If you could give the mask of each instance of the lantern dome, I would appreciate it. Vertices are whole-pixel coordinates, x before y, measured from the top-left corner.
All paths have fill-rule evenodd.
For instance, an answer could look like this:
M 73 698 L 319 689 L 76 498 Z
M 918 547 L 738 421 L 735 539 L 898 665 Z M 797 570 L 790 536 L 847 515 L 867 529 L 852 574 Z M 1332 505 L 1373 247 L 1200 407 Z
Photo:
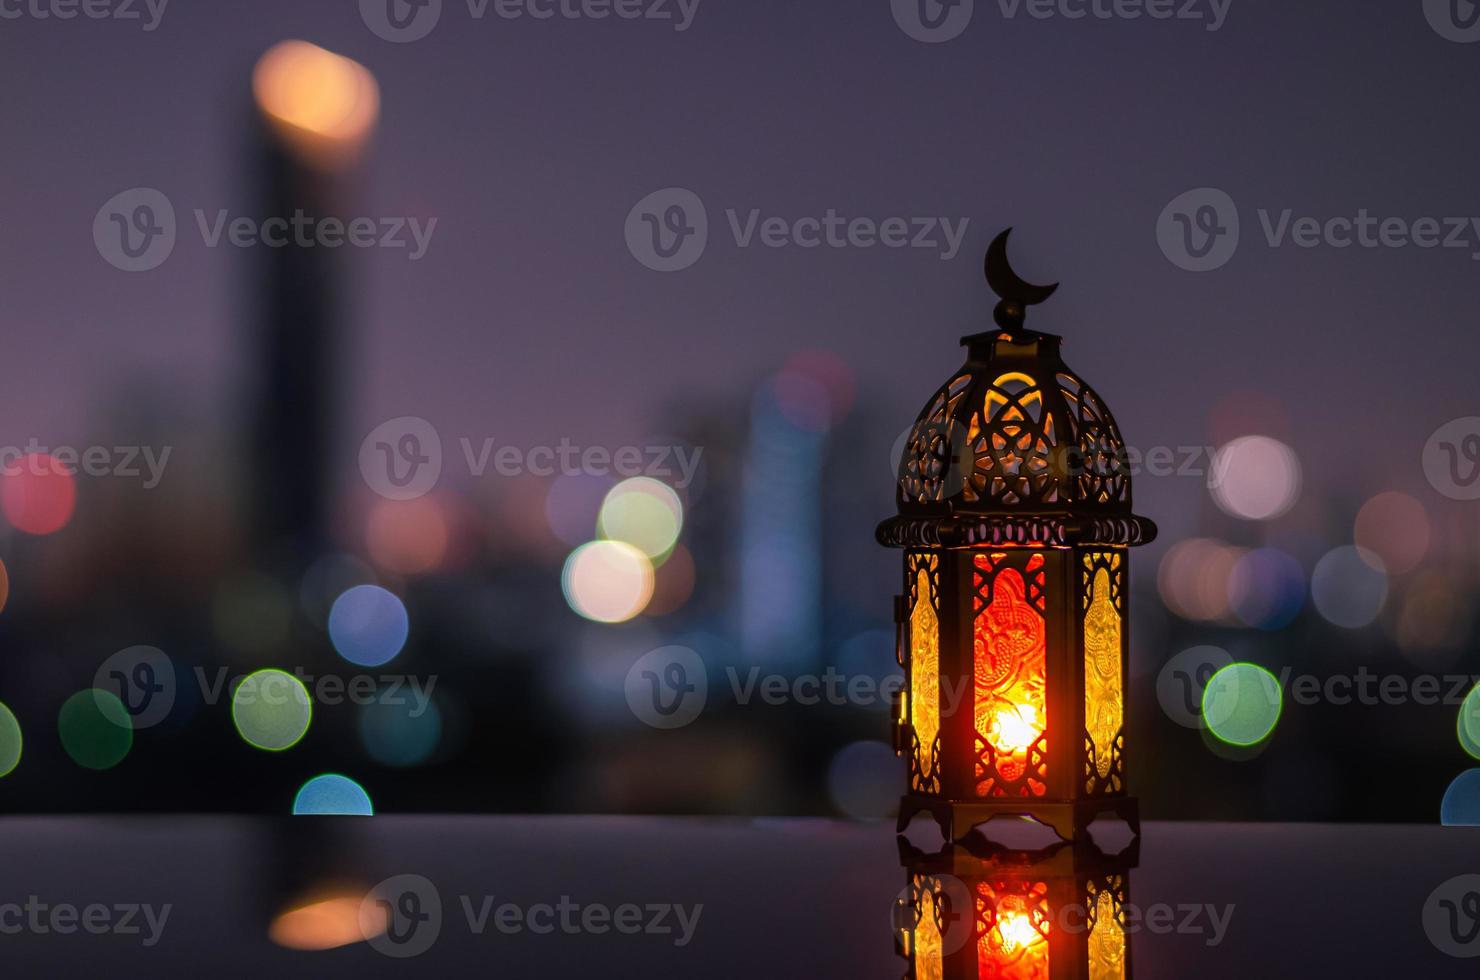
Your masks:
M 1105 402 L 1060 358 L 1060 337 L 1025 329 L 1026 307 L 1046 300 L 1058 286 L 1036 286 L 1018 278 L 1006 261 L 1007 230 L 993 242 L 986 259 L 987 280 L 1001 298 L 993 315 L 999 329 L 962 338 L 968 359 L 930 398 L 912 427 L 899 462 L 897 486 L 898 517 L 885 521 L 877 531 L 881 543 L 897 547 L 1014 544 L 1144 544 L 1156 535 L 1155 524 L 1132 513 L 1131 473 L 1123 437 Z

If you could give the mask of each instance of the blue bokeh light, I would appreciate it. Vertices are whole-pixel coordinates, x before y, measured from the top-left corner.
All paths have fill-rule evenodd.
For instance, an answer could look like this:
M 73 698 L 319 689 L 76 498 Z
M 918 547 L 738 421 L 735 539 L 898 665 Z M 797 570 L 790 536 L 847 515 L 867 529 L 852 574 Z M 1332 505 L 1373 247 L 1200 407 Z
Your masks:
M 328 628 L 334 648 L 347 661 L 361 666 L 372 667 L 383 665 L 395 657 L 405 645 L 409 632 L 409 620 L 404 604 L 392 593 L 376 585 L 359 585 L 345 591 L 335 601 L 329 615 Z

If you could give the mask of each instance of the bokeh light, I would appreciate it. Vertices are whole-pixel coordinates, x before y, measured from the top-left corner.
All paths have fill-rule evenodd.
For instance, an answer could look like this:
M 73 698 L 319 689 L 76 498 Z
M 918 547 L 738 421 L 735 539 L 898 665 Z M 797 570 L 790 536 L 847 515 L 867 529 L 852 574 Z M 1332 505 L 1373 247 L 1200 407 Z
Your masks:
M 1404 654 L 1413 659 L 1433 660 L 1435 654 L 1445 654 L 1447 659 L 1461 649 L 1472 627 L 1473 611 L 1470 602 L 1448 575 L 1430 570 L 1419 573 L 1406 591 L 1395 627 L 1395 638 Z
M 22 730 L 16 717 L 7 705 L 0 703 L 0 778 L 9 775 L 18 765 L 22 756 L 23 744 Z
M 648 477 L 636 477 L 617 484 L 606 496 L 601 506 L 598 519 L 598 532 L 601 537 L 630 544 L 655 561 L 661 561 L 674 547 L 682 530 L 683 508 L 678 496 L 667 484 Z
M 100 689 L 90 689 L 75 693 L 64 702 L 58 716 L 58 732 L 65 751 L 78 765 L 95 770 L 105 770 L 114 767 L 126 757 L 133 744 L 133 728 L 126 709 L 117 696 Z
M 1251 435 L 1237 438 L 1223 446 L 1216 452 L 1209 481 L 1209 488 L 1215 502 L 1226 514 L 1246 520 L 1270 520 L 1288 511 L 1298 497 L 1301 485 L 1301 468 L 1294 451 L 1282 442 L 1267 436 Z
M 380 500 L 373 506 L 368 519 L 366 531 L 366 549 L 377 566 L 400 575 L 417 575 L 433 570 L 442 564 L 447 555 L 449 539 L 449 521 L 443 507 L 434 497 L 424 496 L 406 500 Z
M 899 787 L 904 779 L 903 763 L 888 745 L 874 741 L 859 741 L 846 746 L 833 757 L 828 769 L 827 782 L 829 794 L 835 807 L 846 816 L 856 819 L 879 819 L 891 815 L 897 806 Z
M 1214 539 L 1194 538 L 1176 543 L 1164 554 L 1157 575 L 1158 590 L 1167 609 L 1185 619 L 1210 622 L 1227 620 L 1231 617 L 1230 592 L 1232 574 L 1244 551 Z
M 838 356 L 830 351 L 800 351 L 791 356 L 772 380 L 772 395 L 780 413 L 797 428 L 814 433 L 825 433 L 841 422 L 851 408 L 855 395 L 856 384 L 852 369 Z
M 1431 526 L 1426 510 L 1420 502 L 1409 495 L 1397 492 L 1387 492 L 1376 495 L 1366 502 L 1360 510 L 1355 521 L 1354 538 L 1356 545 L 1379 557 L 1386 572 L 1391 575 L 1405 574 L 1418 566 L 1426 555 L 1431 541 Z
M 654 570 L 647 556 L 636 547 L 621 541 L 594 541 L 581 546 L 571 553 L 562 570 L 562 587 L 567 602 L 576 613 L 594 621 L 610 623 L 623 622 L 637 616 L 645 609 L 654 592 Z
M 9 574 L 4 562 L 0 560 L 0 612 L 4 609 L 9 597 L 10 589 Z
M 359 723 L 361 737 L 367 752 L 377 763 L 392 767 L 412 767 L 426 762 L 438 748 L 442 733 L 442 717 L 436 703 L 429 698 L 421 704 L 414 694 L 403 697 L 401 705 L 377 699 L 361 707 Z
M 392 659 L 403 649 L 409 634 L 409 618 L 403 602 L 396 595 L 377 585 L 360 585 L 345 591 L 335 602 L 329 615 L 328 628 L 334 648 L 345 660 L 361 666 L 372 667 L 383 665 Z
M 76 502 L 76 487 L 74 475 L 55 458 L 45 453 L 30 453 L 6 464 L 0 476 L 0 507 L 11 525 L 24 533 L 39 536 L 49 535 L 66 526 L 72 518 Z
M 361 923 L 361 909 L 365 897 L 363 893 L 348 892 L 341 894 L 329 895 L 301 903 L 280 913 L 269 926 L 269 939 L 282 948 L 303 951 L 319 951 L 337 948 L 367 940 L 384 931 L 385 922 L 382 917 L 379 930 L 366 930 Z
M 1261 548 L 1242 554 L 1233 565 L 1228 580 L 1229 604 L 1234 615 L 1247 626 L 1265 630 L 1279 630 L 1290 624 L 1302 608 L 1306 592 L 1304 571 L 1293 556 L 1274 548 Z
M 283 138 L 309 162 L 332 167 L 351 157 L 373 127 L 379 112 L 379 90 L 373 76 L 360 64 L 305 41 L 293 40 L 277 43 L 260 58 L 253 71 L 252 88 L 257 104 Z
M 374 811 L 369 795 L 357 782 L 345 776 L 336 774 L 324 774 L 312 778 L 303 785 L 295 796 L 292 811 L 294 815 L 351 816 L 372 816 Z
M 1458 739 L 1464 751 L 1473 758 L 1480 760 L 1480 684 L 1469 692 L 1461 705 L 1457 721 L 1457 731 Z
M 309 729 L 312 718 L 312 708 L 308 690 L 297 677 L 279 669 L 263 669 L 243 678 L 233 694 L 232 717 L 238 732 L 249 745 L 268 751 L 283 751 L 297 744 Z
M 1443 826 L 1480 826 L 1480 768 L 1472 768 L 1462 773 L 1454 779 L 1445 791 L 1441 804 L 1441 822 Z
M 1332 550 L 1319 560 L 1312 575 L 1311 588 L 1312 601 L 1322 616 L 1335 625 L 1350 629 L 1362 628 L 1373 622 L 1381 611 L 1388 595 L 1387 577 L 1381 559 L 1374 554 L 1353 546 L 1344 546 Z
M 1283 694 L 1278 681 L 1268 670 L 1256 664 L 1237 661 L 1220 669 L 1210 678 L 1203 693 L 1202 714 L 1208 730 L 1221 741 L 1237 746 L 1254 746 L 1267 738 L 1277 724 L 1282 710 Z

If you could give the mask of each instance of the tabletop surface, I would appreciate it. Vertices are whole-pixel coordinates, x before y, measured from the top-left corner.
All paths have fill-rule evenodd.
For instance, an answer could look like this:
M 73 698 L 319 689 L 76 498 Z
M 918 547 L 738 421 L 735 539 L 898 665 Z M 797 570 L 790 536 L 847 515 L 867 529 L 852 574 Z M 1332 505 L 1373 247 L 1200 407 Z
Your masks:
M 613 817 L 483 817 L 383 816 L 290 821 L 209 817 L 115 818 L 35 817 L 6 819 L 0 837 L 0 962 L 7 977 L 92 975 L 274 977 L 529 976 L 899 978 L 907 966 L 894 950 L 895 901 L 907 881 L 892 827 L 816 820 Z M 1130 935 L 1133 978 L 1365 976 L 1474 977 L 1480 963 L 1453 954 L 1480 954 L 1480 877 L 1480 832 L 1441 827 L 1148 823 L 1128 891 L 1146 923 Z M 420 897 L 406 912 L 428 927 L 398 946 L 360 941 L 322 950 L 284 948 L 332 936 L 337 916 L 388 878 L 409 875 Z

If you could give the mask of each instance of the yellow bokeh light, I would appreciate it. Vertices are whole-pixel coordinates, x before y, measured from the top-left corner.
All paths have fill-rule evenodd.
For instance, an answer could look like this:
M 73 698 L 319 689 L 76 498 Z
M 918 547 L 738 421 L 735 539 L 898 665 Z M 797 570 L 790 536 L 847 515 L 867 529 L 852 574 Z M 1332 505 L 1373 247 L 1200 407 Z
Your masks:
M 659 562 L 671 552 L 677 542 L 683 523 L 683 506 L 674 490 L 661 482 L 647 477 L 637 477 L 620 482 L 605 496 L 598 518 L 598 532 L 604 538 L 628 543 Z
M 652 597 L 654 588 L 654 569 L 648 557 L 636 547 L 621 541 L 594 541 L 577 548 L 567 559 L 562 574 L 562 587 L 567 601 L 573 610 L 584 617 L 598 622 L 615 623 L 627 621 L 643 612 Z
M 353 157 L 373 128 L 379 113 L 379 89 L 372 74 L 359 63 L 302 40 L 288 40 L 275 45 L 263 55 L 254 68 L 252 86 L 256 103 L 286 143 L 310 162 L 330 168 Z

